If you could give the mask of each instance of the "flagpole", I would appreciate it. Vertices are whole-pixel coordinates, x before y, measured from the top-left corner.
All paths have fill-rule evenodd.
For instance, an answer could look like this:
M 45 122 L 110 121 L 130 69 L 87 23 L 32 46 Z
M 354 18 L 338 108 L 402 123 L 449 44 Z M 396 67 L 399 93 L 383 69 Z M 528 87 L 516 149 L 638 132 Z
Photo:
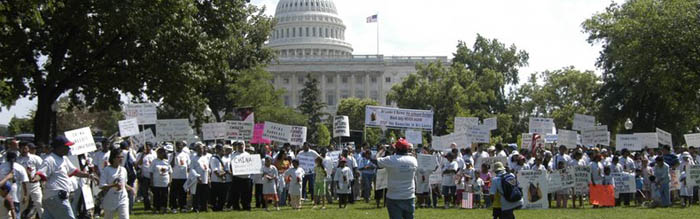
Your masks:
M 377 32 L 376 30 L 377 38 L 376 44 L 377 48 L 377 55 L 381 54 L 379 52 L 379 26 L 378 11 L 376 14 L 377 17 L 376 22 Z

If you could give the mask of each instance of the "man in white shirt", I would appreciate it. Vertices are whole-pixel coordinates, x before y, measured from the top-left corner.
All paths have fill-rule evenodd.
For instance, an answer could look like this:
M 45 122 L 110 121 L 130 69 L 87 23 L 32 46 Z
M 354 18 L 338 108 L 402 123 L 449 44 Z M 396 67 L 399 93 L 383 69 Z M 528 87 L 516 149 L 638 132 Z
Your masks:
M 417 168 L 417 161 L 415 157 L 408 155 L 412 145 L 402 138 L 393 145 L 396 150 L 396 154 L 386 157 L 378 158 L 377 162 L 380 168 L 386 168 L 388 181 L 387 185 L 386 204 L 390 218 L 395 219 L 411 219 L 414 217 L 415 205 L 415 182 L 414 178 Z M 384 150 L 377 153 L 385 154 Z
M 208 207 L 207 205 L 210 199 L 210 189 L 209 185 L 210 179 L 210 155 L 209 157 L 206 150 L 206 146 L 201 143 L 197 143 L 195 146 L 195 150 L 197 155 L 192 158 L 191 167 L 193 171 L 190 172 L 190 174 L 195 174 L 197 181 L 195 197 L 193 201 L 193 209 L 197 212 L 207 212 Z
M 314 187 L 315 177 L 314 168 L 304 168 L 305 174 L 303 178 L 302 187 L 302 198 L 305 199 L 307 198 L 307 184 L 308 186 L 308 193 L 310 193 L 310 197 L 314 197 Z M 302 159 L 306 161 L 306 162 L 311 161 L 310 163 L 315 164 L 315 159 L 321 156 L 314 150 L 309 148 L 309 144 L 305 142 L 303 145 L 303 150 L 298 153 L 297 158 L 300 160 L 300 164 Z
M 568 149 L 564 145 L 560 145 L 558 149 L 558 153 L 554 156 L 550 165 L 550 169 L 552 170 L 556 170 L 559 162 L 564 162 L 565 168 L 571 161 L 571 157 L 568 155 L 567 154 Z
M 190 156 L 182 150 L 185 146 L 185 142 L 179 141 L 175 145 L 175 152 L 170 158 L 169 162 L 173 171 L 172 175 L 172 179 L 170 187 L 170 193 L 169 197 L 170 201 L 170 207 L 173 213 L 177 213 L 177 209 L 184 211 L 186 207 L 186 203 L 187 195 L 184 189 L 184 185 L 188 177 L 188 173 L 190 165 Z
M 210 160 L 211 176 L 211 188 L 214 192 L 212 195 L 214 205 L 212 209 L 215 211 L 222 211 L 226 200 L 226 195 L 228 194 L 228 190 L 226 182 L 226 177 L 229 171 L 227 166 L 223 159 L 224 153 L 223 145 L 217 144 L 215 147 L 216 154 L 212 156 Z
M 34 178 L 37 170 L 41 165 L 44 161 L 40 157 L 29 152 L 31 148 L 35 147 L 35 145 L 31 143 L 27 143 L 25 144 L 20 144 L 20 156 L 17 160 L 26 170 L 29 180 L 27 184 L 27 188 L 26 192 L 28 200 L 24 202 L 25 204 L 21 205 L 21 218 L 27 218 L 36 214 L 41 215 L 43 214 L 42 203 L 42 193 L 40 183 L 37 179 L 35 182 Z
M 249 175 L 234 175 L 232 181 L 232 186 L 231 190 L 232 198 L 232 209 L 238 211 L 240 210 L 249 211 L 251 210 L 252 192 L 252 181 Z M 239 156 L 249 156 L 250 154 L 245 151 L 245 142 L 239 141 L 234 143 L 234 147 L 236 150 L 231 156 L 231 160 L 235 159 Z M 228 168 L 232 169 L 231 167 Z
M 138 156 L 136 165 L 141 171 L 138 179 L 139 185 L 151 185 L 150 170 L 150 166 L 156 158 L 156 154 L 152 150 L 152 146 L 153 146 L 151 142 L 146 142 L 144 145 L 143 150 Z M 151 211 L 151 201 L 149 192 L 150 186 L 139 186 L 138 189 L 139 194 L 143 197 L 144 209 L 146 211 Z

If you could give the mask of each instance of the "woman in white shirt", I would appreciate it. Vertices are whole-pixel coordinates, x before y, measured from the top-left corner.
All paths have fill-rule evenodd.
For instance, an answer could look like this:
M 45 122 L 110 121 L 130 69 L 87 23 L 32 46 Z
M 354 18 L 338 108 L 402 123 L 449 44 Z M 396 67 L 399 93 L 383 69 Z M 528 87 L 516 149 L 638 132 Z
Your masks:
M 112 219 L 116 213 L 120 219 L 129 219 L 129 199 L 126 189 L 133 193 L 134 189 L 127 184 L 127 173 L 125 168 L 120 165 L 125 157 L 118 148 L 110 151 L 109 161 L 110 165 L 104 168 L 100 178 L 100 189 L 106 192 L 102 202 L 102 206 L 105 218 Z

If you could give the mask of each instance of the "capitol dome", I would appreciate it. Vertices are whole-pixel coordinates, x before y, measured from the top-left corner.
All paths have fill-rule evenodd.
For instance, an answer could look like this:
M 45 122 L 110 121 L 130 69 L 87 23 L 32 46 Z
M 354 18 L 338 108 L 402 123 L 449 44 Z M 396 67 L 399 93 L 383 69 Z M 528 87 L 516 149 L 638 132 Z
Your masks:
M 332 0 L 280 0 L 277 5 L 275 15 L 276 25 L 274 26 L 267 46 L 275 50 L 279 58 L 323 58 L 344 57 L 351 56 L 353 50 L 351 44 L 345 42 L 344 33 L 346 28 L 342 21 L 339 17 L 335 5 Z

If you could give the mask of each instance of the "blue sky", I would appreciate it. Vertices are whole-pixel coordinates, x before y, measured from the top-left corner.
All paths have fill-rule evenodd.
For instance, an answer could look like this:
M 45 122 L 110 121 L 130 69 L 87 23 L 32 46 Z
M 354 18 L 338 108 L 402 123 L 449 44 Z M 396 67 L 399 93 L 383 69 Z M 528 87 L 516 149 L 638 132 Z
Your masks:
M 355 54 L 376 54 L 377 28 L 376 24 L 366 24 L 365 18 L 378 12 L 379 19 L 380 53 L 386 55 L 411 56 L 447 56 L 451 57 L 459 40 L 472 44 L 478 33 L 488 38 L 495 38 L 507 44 L 513 44 L 530 54 L 529 66 L 520 70 L 521 82 L 533 72 L 558 69 L 567 66 L 573 66 L 578 69 L 600 71 L 594 66 L 600 50 L 600 45 L 591 45 L 586 42 L 586 35 L 582 32 L 581 23 L 595 13 L 603 11 L 613 1 L 609 0 L 438 0 L 431 1 L 405 0 L 335 0 L 336 7 L 347 28 L 346 33 L 346 40 L 353 45 Z M 36 100 L 30 100 L 25 98 L 9 109 L 3 106 L 0 112 L 0 124 L 7 124 L 13 115 L 24 118 L 36 104 Z M 273 16 L 278 0 L 251 0 L 251 4 L 267 6 L 267 15 Z M 619 3 L 624 1 L 614 0 Z

